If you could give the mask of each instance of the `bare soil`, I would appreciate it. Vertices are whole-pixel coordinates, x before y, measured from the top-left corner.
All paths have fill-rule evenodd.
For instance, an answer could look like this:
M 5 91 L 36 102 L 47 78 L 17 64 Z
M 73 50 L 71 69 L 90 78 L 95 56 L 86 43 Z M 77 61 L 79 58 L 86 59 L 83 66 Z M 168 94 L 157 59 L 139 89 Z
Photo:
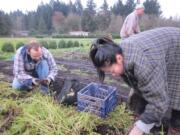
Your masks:
M 81 88 L 87 84 L 92 83 L 90 82 L 95 82 L 99 83 L 99 81 L 97 75 L 96 70 L 93 66 L 89 60 L 77 59 L 68 59 L 56 58 L 56 62 L 59 68 L 59 69 L 55 84 L 56 84 L 55 89 L 57 89 L 61 90 L 62 86 L 63 85 L 65 80 L 76 80 L 82 84 L 82 87 L 79 88 Z M 109 85 L 113 86 L 117 88 L 118 95 L 120 95 L 123 99 L 123 96 L 126 100 L 129 91 L 129 87 L 126 86 L 128 85 L 125 85 L 121 78 L 117 78 L 110 76 L 112 75 L 107 75 L 107 76 L 104 83 L 107 85 Z M 6 81 L 11 83 L 13 79 L 13 62 L 11 61 L 0 61 L 0 80 Z

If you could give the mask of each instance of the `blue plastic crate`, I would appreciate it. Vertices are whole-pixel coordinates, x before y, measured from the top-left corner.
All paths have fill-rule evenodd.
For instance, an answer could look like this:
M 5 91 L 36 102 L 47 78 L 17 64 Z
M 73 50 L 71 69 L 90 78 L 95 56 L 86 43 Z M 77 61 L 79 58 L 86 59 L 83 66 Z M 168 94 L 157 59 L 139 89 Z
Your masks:
M 111 86 L 103 85 L 95 83 L 91 83 L 78 92 L 77 101 L 78 101 L 78 105 L 77 107 L 79 111 L 91 112 L 101 117 L 105 118 L 110 111 L 112 111 L 117 104 L 116 88 Z

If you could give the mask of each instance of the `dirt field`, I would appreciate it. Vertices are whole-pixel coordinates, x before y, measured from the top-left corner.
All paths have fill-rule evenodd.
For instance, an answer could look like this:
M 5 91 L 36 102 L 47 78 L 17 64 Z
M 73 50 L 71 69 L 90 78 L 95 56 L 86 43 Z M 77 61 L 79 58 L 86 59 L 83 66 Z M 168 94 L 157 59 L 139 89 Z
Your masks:
M 78 59 L 76 58 L 72 60 L 73 59 L 70 59 L 56 58 L 56 62 L 58 66 L 59 72 L 58 70 L 58 75 L 56 80 L 56 84 L 60 83 L 59 84 L 59 88 L 57 84 L 56 89 L 62 88 L 61 87 L 61 82 L 65 80 L 76 80 L 81 83 L 85 85 L 92 82 L 96 82 L 99 83 L 98 78 L 96 73 L 96 69 L 94 68 L 92 64 L 88 59 L 82 57 Z M 107 76 L 104 83 L 107 85 L 109 85 L 117 87 L 117 93 L 123 97 L 127 97 L 127 96 L 129 89 L 120 78 L 116 78 L 111 76 L 112 75 L 107 75 Z M 11 61 L 0 61 L 0 79 L 5 81 L 12 82 L 13 76 L 13 62 Z

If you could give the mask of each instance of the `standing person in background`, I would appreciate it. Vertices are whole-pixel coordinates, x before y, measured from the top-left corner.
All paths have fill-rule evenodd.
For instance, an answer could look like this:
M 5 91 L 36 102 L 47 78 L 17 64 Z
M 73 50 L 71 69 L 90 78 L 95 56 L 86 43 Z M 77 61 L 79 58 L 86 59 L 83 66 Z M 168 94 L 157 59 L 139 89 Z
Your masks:
M 120 32 L 120 37 L 123 39 L 135 34 L 136 34 L 140 32 L 139 21 L 139 16 L 143 14 L 144 12 L 144 6 L 140 4 L 138 4 L 137 6 L 136 4 L 135 10 L 127 16 L 124 22 Z
M 25 45 L 17 50 L 14 60 L 14 65 L 13 69 L 14 79 L 12 85 L 12 87 L 15 89 L 26 90 L 30 90 L 34 87 L 32 86 L 40 86 L 40 89 L 42 93 L 48 93 L 48 87 L 53 80 L 54 82 L 54 79 L 57 74 L 58 69 L 57 68 L 55 61 L 51 53 L 45 48 L 41 46 L 42 45 L 35 41 L 33 41 L 26 45 Z

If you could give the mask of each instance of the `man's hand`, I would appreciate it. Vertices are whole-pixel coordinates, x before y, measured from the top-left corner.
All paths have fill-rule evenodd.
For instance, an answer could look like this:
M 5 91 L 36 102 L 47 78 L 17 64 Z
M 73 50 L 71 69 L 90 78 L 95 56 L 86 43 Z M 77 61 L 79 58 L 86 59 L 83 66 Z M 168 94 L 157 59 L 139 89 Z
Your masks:
M 32 78 L 32 83 L 36 86 L 40 85 L 40 80 L 36 78 Z
M 136 126 L 134 126 L 130 132 L 129 135 L 143 135 L 143 131 L 142 131 Z
M 51 79 L 50 78 L 46 78 L 46 79 L 41 80 L 41 84 L 44 85 L 45 85 L 49 86 L 51 82 Z

